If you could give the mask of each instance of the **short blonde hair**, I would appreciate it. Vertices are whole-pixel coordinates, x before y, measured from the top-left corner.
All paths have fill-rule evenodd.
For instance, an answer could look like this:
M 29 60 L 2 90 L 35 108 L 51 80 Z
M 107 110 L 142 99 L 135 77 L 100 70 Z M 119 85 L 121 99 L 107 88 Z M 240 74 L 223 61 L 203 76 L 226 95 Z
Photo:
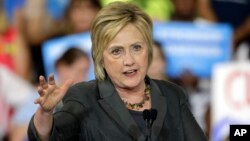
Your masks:
M 95 76 L 97 80 L 103 80 L 107 77 L 105 76 L 107 75 L 103 66 L 103 53 L 106 48 L 111 41 L 113 40 L 120 30 L 124 27 L 129 23 L 133 24 L 140 32 L 143 36 L 148 48 L 148 64 L 150 64 L 152 60 L 152 26 L 152 22 L 149 16 L 138 7 L 136 5 L 126 2 L 113 2 L 108 5 L 101 10 L 96 16 L 92 24 L 91 30 L 92 50 L 92 55 L 94 63 Z

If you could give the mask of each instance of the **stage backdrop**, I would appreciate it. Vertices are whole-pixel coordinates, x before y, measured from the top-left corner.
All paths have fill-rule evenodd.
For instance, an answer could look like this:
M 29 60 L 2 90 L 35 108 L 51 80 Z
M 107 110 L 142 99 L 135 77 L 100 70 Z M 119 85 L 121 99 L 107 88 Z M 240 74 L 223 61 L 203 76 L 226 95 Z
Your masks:
M 163 47 L 165 55 L 166 55 L 167 63 L 166 67 L 167 73 L 170 77 L 177 77 L 186 69 L 191 71 L 197 76 L 207 78 L 211 76 L 211 72 L 214 65 L 219 62 L 226 62 L 230 60 L 231 56 L 231 47 L 232 31 L 231 27 L 225 24 L 216 24 L 200 23 L 178 22 L 168 22 L 164 23 L 154 23 L 154 39 L 161 43 Z

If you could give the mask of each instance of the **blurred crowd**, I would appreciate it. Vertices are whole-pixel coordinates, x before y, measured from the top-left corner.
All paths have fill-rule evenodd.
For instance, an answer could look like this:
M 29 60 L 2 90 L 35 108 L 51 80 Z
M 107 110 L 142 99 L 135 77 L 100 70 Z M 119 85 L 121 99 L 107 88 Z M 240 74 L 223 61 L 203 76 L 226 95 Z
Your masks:
M 89 31 L 92 20 L 106 2 L 99 0 L 0 0 L 0 140 L 21 141 L 27 140 L 26 133 L 27 127 L 30 119 L 37 107 L 33 102 L 37 96 L 36 87 L 39 75 L 45 75 L 45 70 L 42 55 L 42 46 L 45 41 L 61 37 Z M 250 56 L 250 0 L 165 0 L 172 9 L 165 21 L 208 23 L 228 23 L 233 28 L 232 49 L 232 61 L 237 60 L 237 56 L 242 56 L 242 49 L 248 60 Z M 161 43 L 155 41 L 154 46 L 154 55 L 152 64 L 149 70 L 148 75 L 153 78 L 171 81 L 184 87 L 189 96 L 190 106 L 194 115 L 202 128 L 209 137 L 210 133 L 210 84 L 210 78 L 203 79 L 196 76 L 189 70 L 185 70 L 179 78 L 170 78 L 166 72 L 167 65 L 166 54 L 163 53 Z M 91 59 L 84 51 L 71 47 L 75 49 L 68 49 L 57 62 L 55 67 L 58 72 L 59 79 L 59 83 L 71 78 L 75 78 L 75 83 L 86 80 Z M 155 22 L 160 20 L 156 17 L 151 17 Z M 133 0 L 140 5 L 139 0 Z

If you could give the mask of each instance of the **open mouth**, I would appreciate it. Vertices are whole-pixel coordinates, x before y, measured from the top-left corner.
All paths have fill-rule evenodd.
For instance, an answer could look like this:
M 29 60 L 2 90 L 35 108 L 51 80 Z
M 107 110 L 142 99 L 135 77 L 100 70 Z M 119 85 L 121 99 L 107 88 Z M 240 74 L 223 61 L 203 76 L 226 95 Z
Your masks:
M 132 76 L 136 74 L 137 70 L 138 69 L 132 69 L 134 70 L 129 70 L 122 73 L 127 76 Z

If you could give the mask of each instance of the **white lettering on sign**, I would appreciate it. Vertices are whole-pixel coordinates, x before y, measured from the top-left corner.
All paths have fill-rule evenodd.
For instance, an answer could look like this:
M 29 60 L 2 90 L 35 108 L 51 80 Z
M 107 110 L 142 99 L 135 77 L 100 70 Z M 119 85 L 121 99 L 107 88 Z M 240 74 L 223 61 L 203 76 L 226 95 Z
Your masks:
M 234 135 L 235 136 L 242 136 L 248 132 L 246 131 L 248 130 L 244 129 L 239 130 L 241 129 L 236 129 Z

